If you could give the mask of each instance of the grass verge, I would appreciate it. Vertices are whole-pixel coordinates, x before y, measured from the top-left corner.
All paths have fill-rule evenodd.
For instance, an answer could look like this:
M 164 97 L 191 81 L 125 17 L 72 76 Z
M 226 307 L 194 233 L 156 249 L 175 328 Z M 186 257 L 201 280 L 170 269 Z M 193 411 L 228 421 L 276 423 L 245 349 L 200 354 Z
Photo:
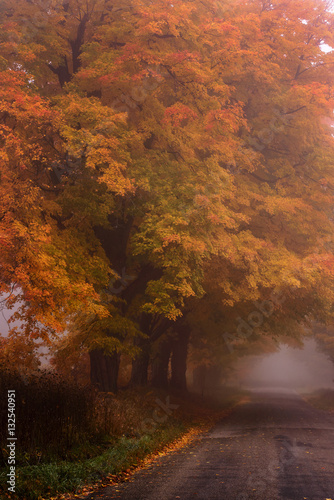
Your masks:
M 182 439 L 187 434 L 193 436 L 206 429 L 225 416 L 241 398 L 241 394 L 233 391 L 228 391 L 214 402 L 204 402 L 201 398 L 194 396 L 187 399 L 174 397 L 169 400 L 173 405 L 173 410 L 166 413 L 167 418 L 162 419 L 163 412 L 160 404 L 159 411 L 159 417 L 163 422 L 155 427 L 151 425 L 153 421 L 152 415 L 156 415 L 157 405 L 157 398 L 167 406 L 168 395 L 164 393 L 155 393 L 151 391 L 147 393 L 127 393 L 117 397 L 121 399 L 133 400 L 133 405 L 138 413 L 138 421 L 146 422 L 145 426 L 139 425 L 134 429 L 132 423 L 129 427 L 129 432 L 121 436 L 110 435 L 104 437 L 104 443 L 99 445 L 89 444 L 88 458 L 84 458 L 87 446 L 84 442 L 81 448 L 72 449 L 66 460 L 50 459 L 44 463 L 16 467 L 16 485 L 14 494 L 8 492 L 7 483 L 8 468 L 2 469 L 0 473 L 0 494 L 2 499 L 39 500 L 63 496 L 68 498 L 67 493 L 76 494 L 88 491 L 89 487 L 100 487 L 111 480 L 125 475 L 138 466 L 149 456 L 161 452 L 172 443 L 178 440 L 183 444 Z M 97 456 L 91 456 L 95 452 Z
M 147 455 L 180 436 L 184 431 L 184 427 L 175 425 L 158 431 L 152 435 L 145 435 L 139 438 L 133 438 L 121 437 L 114 445 L 99 456 L 79 462 L 69 462 L 63 461 L 23 467 L 18 468 L 16 474 L 16 490 L 15 495 L 6 493 L 4 498 L 16 498 L 22 500 L 35 500 L 50 497 L 60 493 L 75 492 L 87 485 L 103 481 L 110 474 L 117 474 L 135 465 Z M 6 483 L 6 470 L 0 474 L 0 482 L 2 486 Z

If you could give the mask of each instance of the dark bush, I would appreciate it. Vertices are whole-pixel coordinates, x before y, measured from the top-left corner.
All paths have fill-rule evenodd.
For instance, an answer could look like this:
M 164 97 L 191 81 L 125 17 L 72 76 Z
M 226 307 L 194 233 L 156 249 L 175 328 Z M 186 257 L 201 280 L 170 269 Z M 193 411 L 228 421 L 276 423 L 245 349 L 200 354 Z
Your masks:
M 67 381 L 62 377 L 52 372 L 42 371 L 23 374 L 15 370 L 1 368 L 0 373 L 0 393 L 4 396 L 0 397 L 0 424 L 1 466 L 5 465 L 6 460 L 7 424 L 7 390 L 15 390 L 16 398 L 16 430 L 18 459 L 22 460 L 24 455 L 29 463 L 40 460 L 42 455 L 51 455 L 63 456 L 71 448 L 90 435 L 93 429 L 93 415 L 96 395 L 92 389 L 83 387 Z

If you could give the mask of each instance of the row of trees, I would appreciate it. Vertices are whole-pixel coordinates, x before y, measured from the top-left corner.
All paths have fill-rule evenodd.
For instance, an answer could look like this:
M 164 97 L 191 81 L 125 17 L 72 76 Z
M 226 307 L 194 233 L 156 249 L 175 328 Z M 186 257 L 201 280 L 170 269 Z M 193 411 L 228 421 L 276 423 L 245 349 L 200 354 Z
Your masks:
M 3 0 L 0 9 L 0 99 L 1 172 L 0 187 L 0 292 L 21 327 L 13 326 L 7 349 L 19 342 L 27 358 L 41 339 L 58 351 L 58 356 L 89 351 L 92 381 L 102 390 L 115 391 L 121 353 L 133 357 L 132 382 L 146 384 L 150 364 L 153 384 L 166 387 L 170 358 L 173 385 L 184 389 L 188 345 L 191 338 L 194 362 L 218 361 L 231 356 L 224 340 L 224 332 L 234 332 L 240 321 L 253 321 L 248 346 L 267 345 L 269 337 L 294 336 L 307 320 L 327 321 L 331 318 L 333 295 L 333 141 L 331 123 L 333 104 L 333 54 L 322 49 L 323 44 L 333 45 L 333 16 L 325 0 L 284 1 L 280 0 L 185 0 L 144 2 L 140 0 Z M 283 297 L 261 324 L 254 323 L 254 303 L 268 300 L 274 289 Z M 236 335 L 231 341 L 242 353 L 245 343 Z

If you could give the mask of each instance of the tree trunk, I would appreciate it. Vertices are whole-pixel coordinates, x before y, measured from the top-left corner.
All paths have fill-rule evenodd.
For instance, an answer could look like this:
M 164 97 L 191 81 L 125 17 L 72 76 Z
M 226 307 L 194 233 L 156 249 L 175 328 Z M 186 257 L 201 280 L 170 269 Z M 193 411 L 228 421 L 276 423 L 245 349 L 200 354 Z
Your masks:
M 132 386 L 139 385 L 147 385 L 148 381 L 148 371 L 150 352 L 150 344 L 149 339 L 136 338 L 135 341 L 135 345 L 141 348 L 141 351 L 136 358 L 132 361 L 132 368 L 131 379 L 130 383 Z
M 137 337 L 133 343 L 141 349 L 140 353 L 133 362 L 132 368 L 131 385 L 148 385 L 148 371 L 152 344 L 164 334 L 170 325 L 170 320 L 152 317 L 150 314 L 142 313 L 140 323 L 140 328 L 147 338 Z
M 178 335 L 173 345 L 173 352 L 171 360 L 172 375 L 171 376 L 171 387 L 181 392 L 187 392 L 186 376 L 187 362 L 188 347 L 190 335 L 190 330 L 188 326 L 183 323 L 181 323 L 177 330 Z
M 206 393 L 206 384 L 207 372 L 207 368 L 205 365 L 201 365 L 194 368 L 193 375 L 193 389 L 194 389 L 196 393 L 197 391 L 203 398 Z
M 90 374 L 91 382 L 99 391 L 106 392 L 117 392 L 117 382 L 120 360 L 120 355 L 116 352 L 110 355 L 105 355 L 102 349 L 98 349 L 90 352 Z
M 152 368 L 152 378 L 151 382 L 154 387 L 158 388 L 167 389 L 169 384 L 168 377 L 168 371 L 169 361 L 171 353 L 172 345 L 171 339 L 167 339 L 159 342 L 157 352 L 153 359 L 151 364 Z

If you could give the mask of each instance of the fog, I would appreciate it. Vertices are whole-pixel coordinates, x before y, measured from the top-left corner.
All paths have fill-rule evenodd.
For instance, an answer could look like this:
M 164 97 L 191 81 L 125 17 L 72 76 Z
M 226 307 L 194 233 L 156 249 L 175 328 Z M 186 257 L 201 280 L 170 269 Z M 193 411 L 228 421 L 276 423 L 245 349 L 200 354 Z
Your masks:
M 320 388 L 330 388 L 334 389 L 334 365 L 326 355 L 319 351 L 315 340 L 311 338 L 304 340 L 304 348 L 293 348 L 286 345 L 281 345 L 278 352 L 273 354 L 254 356 L 250 356 L 239 359 L 235 364 L 232 375 L 227 385 L 240 386 L 248 389 L 263 388 L 285 388 L 294 389 L 300 391 L 311 391 Z M 17 308 L 16 305 L 12 311 L 5 310 L 0 310 L 0 337 L 7 337 L 9 326 L 7 322 L 10 316 Z M 42 366 L 48 364 L 48 349 L 40 347 L 39 350 Z M 202 391 L 206 385 L 205 391 L 210 390 L 211 383 L 203 381 L 202 387 L 196 389 Z M 14 322 L 12 326 L 19 326 L 19 323 Z
M 236 364 L 233 379 L 239 385 L 246 388 L 267 387 L 276 387 L 288 388 L 303 391 L 314 390 L 320 388 L 334 388 L 334 366 L 327 356 L 318 350 L 317 345 L 314 339 L 306 339 L 302 349 L 294 348 L 285 345 L 281 345 L 279 351 L 276 353 L 264 356 L 253 356 L 240 359 Z
M 11 310 L 9 310 L 5 307 L 0 307 L 0 337 L 7 338 L 9 333 L 10 328 L 20 327 L 22 323 L 19 321 L 14 321 L 9 325 L 8 321 L 11 316 L 20 308 L 20 304 L 15 304 Z M 38 351 L 40 357 L 41 367 L 49 366 L 49 350 L 47 347 L 41 346 Z M 36 344 L 43 342 L 41 341 L 37 341 L 36 339 Z M 0 294 L 0 301 L 2 297 Z

